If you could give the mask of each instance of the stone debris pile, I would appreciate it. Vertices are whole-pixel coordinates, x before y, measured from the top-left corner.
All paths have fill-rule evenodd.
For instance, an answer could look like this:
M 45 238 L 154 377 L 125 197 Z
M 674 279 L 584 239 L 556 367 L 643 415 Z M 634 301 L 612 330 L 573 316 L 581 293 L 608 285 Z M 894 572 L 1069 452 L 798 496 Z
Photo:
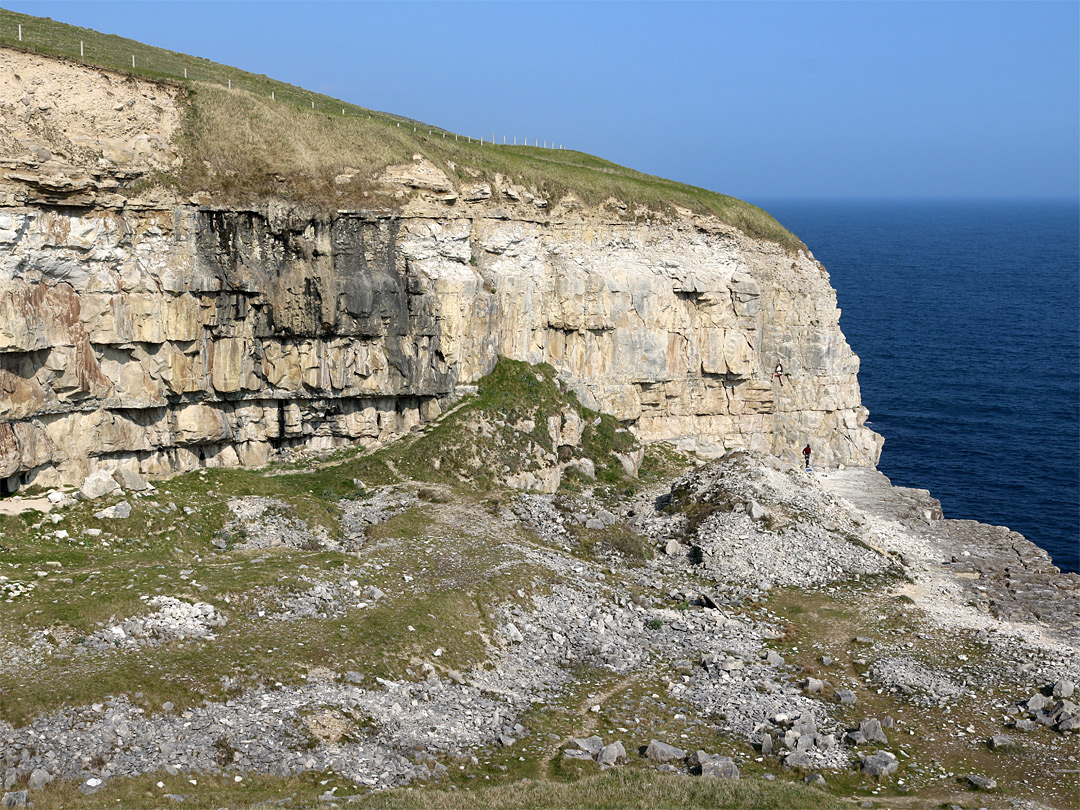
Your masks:
M 341 500 L 338 505 L 342 510 L 341 520 L 342 534 L 354 541 L 364 538 L 366 527 L 384 522 L 415 505 L 418 500 L 416 492 L 412 488 L 391 486 L 375 489 L 367 498 L 352 500 Z
M 893 692 L 901 694 L 922 705 L 944 704 L 953 701 L 963 693 L 962 687 L 940 671 L 936 671 L 910 658 L 904 657 L 886 657 L 874 661 L 870 666 L 867 673 L 871 681 Z
M 1041 726 L 1048 727 L 1060 732 L 1080 733 L 1080 707 L 1071 699 L 1075 693 L 1075 685 L 1071 680 L 1061 679 L 1055 683 L 1049 684 L 1009 711 L 1016 716 L 1011 725 L 1019 731 L 1032 731 Z
M 513 508 L 515 516 L 523 523 L 547 541 L 559 545 L 568 546 L 574 542 L 566 527 L 566 521 L 562 513 L 554 504 L 552 496 L 528 493 L 524 493 L 518 496 Z
M 156 596 L 146 600 L 147 606 L 158 610 L 146 616 L 128 618 L 118 622 L 111 622 L 82 641 L 81 646 L 89 650 L 103 651 L 111 648 L 122 647 L 153 646 L 186 639 L 201 638 L 214 639 L 214 630 L 227 625 L 227 617 L 210 604 L 203 602 L 190 603 L 171 596 Z
M 236 538 L 235 547 L 241 549 L 264 549 L 285 547 L 296 549 L 327 547 L 330 541 L 328 530 L 320 526 L 312 527 L 300 519 L 290 516 L 290 506 L 278 499 L 256 496 L 248 496 L 240 498 L 232 498 L 226 503 L 235 517 L 225 525 L 214 544 L 221 549 L 227 547 L 228 541 L 224 538 Z
M 512 603 L 499 609 L 501 635 L 504 645 L 495 672 L 512 673 L 513 682 L 531 692 L 546 693 L 567 680 L 567 667 L 582 664 L 622 674 L 672 666 L 678 675 L 665 678 L 669 697 L 696 707 L 705 716 L 724 716 L 728 731 L 749 740 L 769 726 L 770 717 L 806 717 L 818 728 L 834 726 L 822 704 L 782 677 L 783 658 L 762 648 L 765 640 L 775 629 L 713 609 L 674 610 L 669 608 L 644 607 L 597 584 L 586 590 L 573 581 L 554 586 L 549 594 L 533 597 L 528 609 Z M 835 727 L 812 752 L 813 763 L 821 767 L 841 767 L 846 761 L 846 748 L 835 741 Z
M 311 748 L 311 732 L 303 717 L 331 712 L 342 719 L 342 729 L 354 728 L 354 717 L 366 718 L 369 708 L 384 723 L 410 711 L 395 698 L 349 685 L 321 682 L 294 688 L 253 688 L 223 703 L 211 702 L 174 714 L 169 703 L 162 714 L 151 716 L 122 696 L 103 703 L 39 717 L 19 730 L 0 722 L 0 749 L 11 753 L 4 759 L 2 773 L 5 790 L 39 770 L 45 779 L 99 780 L 157 772 L 237 771 L 285 776 L 309 770 L 332 770 L 357 783 L 375 787 L 388 787 L 445 773 L 444 765 L 407 758 L 395 739 L 360 735 Z M 491 716 L 477 713 L 488 722 L 450 722 L 444 730 L 445 738 L 460 746 L 472 744 L 494 729 Z M 455 705 L 469 707 L 469 701 L 459 696 Z M 445 690 L 459 691 L 463 688 L 450 683 Z
M 675 746 L 653 739 L 643 750 L 641 756 L 659 770 L 671 773 L 690 773 L 706 777 L 739 779 L 740 774 L 736 762 L 731 758 L 698 750 L 691 754 Z M 626 764 L 630 759 L 621 740 L 605 744 L 603 738 L 597 734 L 586 738 L 571 738 L 561 754 L 566 760 L 594 761 L 603 769 Z M 681 767 L 672 763 L 680 763 Z
M 819 487 L 805 472 L 781 460 L 739 450 L 690 472 L 672 483 L 670 494 L 660 499 L 657 509 L 640 509 L 630 524 L 662 547 L 669 556 L 688 559 L 720 580 L 738 582 L 766 581 L 779 586 L 815 586 L 848 579 L 853 576 L 879 574 L 889 570 L 895 563 L 866 545 L 861 517 Z

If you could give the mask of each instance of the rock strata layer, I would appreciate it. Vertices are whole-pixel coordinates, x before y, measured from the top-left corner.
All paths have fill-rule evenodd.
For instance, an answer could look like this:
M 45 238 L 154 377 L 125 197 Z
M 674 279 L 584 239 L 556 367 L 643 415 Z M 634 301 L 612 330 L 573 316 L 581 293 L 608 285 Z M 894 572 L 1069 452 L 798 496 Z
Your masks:
M 181 114 L 174 94 L 152 83 L 0 49 L 1 120 L 10 137 L 0 144 L 0 474 L 4 489 L 79 482 L 98 469 L 160 474 L 207 466 L 260 465 L 280 447 L 383 443 L 440 414 L 459 385 L 489 372 L 498 356 L 552 364 L 588 406 L 614 414 L 646 440 L 666 439 L 710 455 L 738 446 L 792 457 L 809 441 L 820 464 L 870 465 L 876 461 L 882 439 L 865 427 L 857 380 L 858 362 L 840 331 L 835 296 L 823 267 L 807 252 L 794 253 L 688 211 L 642 225 L 575 205 L 547 205 L 508 186 L 460 196 L 414 176 L 445 178 L 443 170 L 422 162 L 384 175 L 414 195 L 396 215 L 356 210 L 317 215 L 277 201 L 255 210 L 221 209 L 155 192 L 136 195 L 133 184 L 178 159 L 172 143 Z M 72 87 L 63 104 L 38 103 Z M 771 375 L 777 361 L 784 364 L 784 380 Z

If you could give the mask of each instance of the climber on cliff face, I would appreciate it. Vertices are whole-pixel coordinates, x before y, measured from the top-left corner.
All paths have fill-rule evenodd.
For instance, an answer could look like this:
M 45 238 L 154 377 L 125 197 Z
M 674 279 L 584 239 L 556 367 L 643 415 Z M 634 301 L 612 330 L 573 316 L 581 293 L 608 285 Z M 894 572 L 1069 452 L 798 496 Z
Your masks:
M 808 443 L 804 448 L 802 452 L 804 456 L 805 464 L 805 469 L 810 470 L 811 447 Z
M 782 365 L 778 359 L 773 375 L 772 374 L 773 378 L 778 378 L 782 387 L 783 385 L 783 369 Z

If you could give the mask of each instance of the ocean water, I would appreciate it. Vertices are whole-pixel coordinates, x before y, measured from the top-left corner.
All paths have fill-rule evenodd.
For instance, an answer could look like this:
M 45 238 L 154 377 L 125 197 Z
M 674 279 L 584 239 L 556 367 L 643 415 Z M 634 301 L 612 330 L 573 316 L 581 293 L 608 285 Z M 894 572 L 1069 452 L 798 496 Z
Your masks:
M 806 243 L 830 273 L 842 312 L 841 327 L 861 361 L 860 384 L 871 427 L 886 438 L 879 468 L 897 485 L 925 488 L 941 501 L 946 516 L 1008 526 L 1048 551 L 1062 571 L 1080 571 L 1080 206 L 1070 202 L 771 202 L 759 203 Z

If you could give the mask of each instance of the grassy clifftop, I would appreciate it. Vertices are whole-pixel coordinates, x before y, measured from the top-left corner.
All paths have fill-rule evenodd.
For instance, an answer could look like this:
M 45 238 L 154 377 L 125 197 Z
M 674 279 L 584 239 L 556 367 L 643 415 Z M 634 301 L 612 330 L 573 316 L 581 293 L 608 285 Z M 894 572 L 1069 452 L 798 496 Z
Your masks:
M 586 206 L 598 206 L 613 198 L 627 205 L 626 217 L 643 208 L 664 215 L 677 206 L 713 216 L 749 234 L 796 250 L 803 244 L 765 211 L 732 197 L 646 174 L 580 152 L 523 146 L 492 145 L 409 119 L 378 112 L 239 69 L 71 25 L 0 9 L 0 44 L 180 86 L 185 90 L 185 128 L 182 137 L 183 167 L 172 175 L 159 178 L 184 193 L 211 191 L 240 202 L 267 196 L 284 196 L 339 208 L 385 205 L 385 199 L 371 199 L 372 182 L 387 166 L 408 162 L 419 153 L 463 184 L 492 179 L 498 174 L 552 201 L 572 192 Z M 348 185 L 334 182 L 343 172 L 355 177 Z

